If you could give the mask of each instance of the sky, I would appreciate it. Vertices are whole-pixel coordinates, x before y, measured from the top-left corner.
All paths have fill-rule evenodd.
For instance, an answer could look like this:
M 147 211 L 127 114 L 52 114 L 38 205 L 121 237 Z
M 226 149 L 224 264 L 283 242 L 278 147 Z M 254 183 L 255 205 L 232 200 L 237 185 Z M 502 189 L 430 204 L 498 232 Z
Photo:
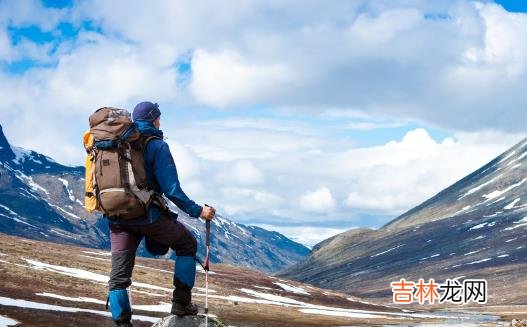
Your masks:
M 84 159 L 81 139 L 91 113 L 105 105 L 133 110 L 136 103 L 146 100 L 159 103 L 162 114 L 161 127 L 173 152 L 183 189 L 195 201 L 215 206 L 220 213 L 240 223 L 263 226 L 310 245 L 344 230 L 359 227 L 377 228 L 442 190 L 525 138 L 527 63 L 527 6 L 525 1 L 400 0 L 310 1 L 228 1 L 219 6 L 216 1 L 12 1 L 0 0 L 0 123 L 12 144 L 43 153 L 67 165 L 81 165 Z

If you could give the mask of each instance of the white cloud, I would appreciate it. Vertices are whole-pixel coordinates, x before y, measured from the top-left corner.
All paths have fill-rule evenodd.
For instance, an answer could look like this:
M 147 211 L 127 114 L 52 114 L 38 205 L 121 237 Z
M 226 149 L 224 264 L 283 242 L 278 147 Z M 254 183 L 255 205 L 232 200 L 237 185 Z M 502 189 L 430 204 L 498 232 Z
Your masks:
M 200 174 L 206 171 L 205 163 L 203 159 L 199 158 L 192 150 L 178 142 L 171 139 L 165 140 L 168 144 L 174 160 L 177 164 L 178 175 L 181 181 L 185 181 L 194 179 L 199 178 Z
M 321 213 L 328 213 L 334 209 L 336 203 L 330 191 L 327 187 L 323 187 L 313 192 L 307 192 L 300 196 L 299 201 L 300 208 L 308 212 Z
M 242 185 L 256 185 L 264 183 L 264 176 L 263 172 L 259 169 L 250 161 L 245 160 L 241 160 L 234 163 L 229 175 L 229 182 L 236 183 Z
M 45 8 L 40 1 L 34 0 L 27 0 L 25 1 L 7 1 L 0 3 L 0 22 L 7 25 L 26 27 L 34 25 L 47 32 L 51 31 L 63 20 L 67 18 L 68 10 L 66 9 Z
M 351 229 L 346 226 L 342 228 L 329 228 L 323 227 L 301 226 L 281 226 L 265 224 L 256 224 L 260 227 L 271 231 L 275 231 L 280 233 L 286 236 L 292 240 L 302 244 L 311 248 L 318 243 L 331 237 Z
M 392 141 L 381 147 L 351 150 L 346 156 L 350 159 L 341 158 L 341 165 L 346 167 L 350 173 L 350 184 L 352 189 L 343 204 L 351 208 L 382 212 L 397 215 L 427 199 L 489 161 L 524 137 L 524 135 L 507 136 L 498 133 L 468 134 L 458 134 L 455 140 L 448 138 L 441 142 L 437 142 L 431 138 L 427 131 L 423 129 L 417 129 L 406 134 L 401 141 Z
M 227 186 L 218 186 L 218 192 L 213 200 L 216 204 L 211 204 L 214 206 L 219 208 L 229 215 L 239 218 L 244 217 L 246 218 L 255 215 L 260 215 L 264 214 L 273 208 L 278 208 L 284 205 L 284 201 L 278 196 L 266 190 L 262 189 L 235 187 Z
M 348 124 L 328 127 L 315 123 L 284 121 L 283 116 L 270 119 L 251 118 L 202 121 L 175 128 L 178 140 L 185 140 L 185 147 L 195 155 L 203 170 L 184 183 L 206 181 L 205 191 L 196 195 L 243 221 L 282 222 L 285 217 L 293 222 L 312 222 L 320 220 L 321 215 L 335 221 L 341 220 L 359 224 L 361 214 L 396 216 L 418 204 L 486 163 L 526 136 L 493 132 L 469 133 L 457 133 L 453 137 L 437 141 L 423 128 L 412 129 L 401 138 L 376 147 L 361 147 L 351 142 L 345 142 L 327 131 L 341 135 L 346 133 Z M 196 134 L 196 130 L 208 131 Z
M 354 123 L 350 123 L 348 126 L 350 129 L 367 131 L 379 129 L 383 129 L 396 128 L 403 127 L 408 124 L 407 123 L 399 122 L 384 122 L 386 123 L 380 122 L 358 122 Z
M 208 53 L 207 51 L 198 49 L 193 56 L 192 63 L 193 74 L 190 89 L 199 101 L 214 106 L 224 107 L 228 105 L 250 104 L 256 102 L 264 101 L 269 98 L 278 96 L 294 78 L 294 72 L 289 70 L 285 65 L 279 63 L 275 64 L 261 64 L 244 62 L 239 54 L 227 51 L 217 54 Z

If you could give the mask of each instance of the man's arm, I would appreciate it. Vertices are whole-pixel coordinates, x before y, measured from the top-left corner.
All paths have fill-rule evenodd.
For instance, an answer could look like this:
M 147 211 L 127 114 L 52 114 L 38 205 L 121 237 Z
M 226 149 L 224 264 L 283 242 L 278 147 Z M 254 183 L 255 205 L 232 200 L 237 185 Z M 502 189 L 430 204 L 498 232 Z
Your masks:
M 191 216 L 197 218 L 201 215 L 203 208 L 188 197 L 181 188 L 178 177 L 176 166 L 168 146 L 165 142 L 161 142 L 162 144 L 157 150 L 154 156 L 153 164 L 154 174 L 159 185 L 160 185 L 161 189 L 165 196 L 185 212 Z

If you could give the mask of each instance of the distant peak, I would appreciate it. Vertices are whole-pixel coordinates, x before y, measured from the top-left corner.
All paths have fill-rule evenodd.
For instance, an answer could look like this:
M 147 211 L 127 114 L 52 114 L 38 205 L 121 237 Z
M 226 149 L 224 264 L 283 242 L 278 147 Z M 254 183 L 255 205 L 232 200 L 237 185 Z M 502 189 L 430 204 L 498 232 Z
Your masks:
M 2 126 L 0 124 L 0 161 L 5 161 L 14 159 L 16 156 L 12 150 L 10 145 L 8 141 L 3 132 Z

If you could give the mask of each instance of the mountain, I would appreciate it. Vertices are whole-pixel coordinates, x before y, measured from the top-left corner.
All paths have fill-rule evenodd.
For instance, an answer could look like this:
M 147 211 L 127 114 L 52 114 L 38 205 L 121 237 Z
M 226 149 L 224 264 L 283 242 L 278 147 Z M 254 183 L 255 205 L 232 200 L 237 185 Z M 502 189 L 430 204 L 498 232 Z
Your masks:
M 524 295 L 527 289 L 523 282 L 527 276 L 527 249 L 526 244 L 527 236 L 527 141 L 524 140 L 484 166 L 420 205 L 396 218 L 378 230 L 359 229 L 346 232 L 319 243 L 305 260 L 283 271 L 278 275 L 319 286 L 352 292 L 358 296 L 381 301 L 392 297 L 390 282 L 404 278 L 418 282 L 418 278 L 432 278 L 443 283 L 448 279 L 485 278 L 489 284 L 489 304 L 506 304 L 525 303 Z
M 0 232 L 33 239 L 105 249 L 109 249 L 108 225 L 101 215 L 88 213 L 83 209 L 85 167 L 73 167 L 62 165 L 50 158 L 41 154 L 10 145 L 0 126 Z M 275 272 L 302 259 L 309 253 L 309 249 L 288 239 L 283 235 L 256 227 L 239 224 L 219 215 L 213 221 L 211 230 L 212 234 L 211 243 L 212 247 L 211 262 L 216 263 L 225 263 L 244 266 L 268 272 Z M 179 212 L 179 220 L 187 226 L 200 241 L 198 256 L 203 257 L 205 252 L 202 236 L 204 232 L 204 221 L 191 218 L 172 205 L 172 209 Z M 149 257 L 142 244 L 138 254 Z

